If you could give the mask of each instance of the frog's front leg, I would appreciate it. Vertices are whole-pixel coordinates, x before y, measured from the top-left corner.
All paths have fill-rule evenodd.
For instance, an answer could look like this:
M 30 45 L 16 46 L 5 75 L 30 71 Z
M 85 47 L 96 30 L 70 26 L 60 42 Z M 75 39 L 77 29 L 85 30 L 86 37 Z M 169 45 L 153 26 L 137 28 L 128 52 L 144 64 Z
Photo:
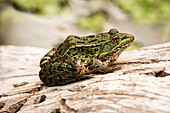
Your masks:
M 108 61 L 105 61 L 107 62 L 98 59 L 94 59 L 92 60 L 88 63 L 89 68 L 88 66 L 87 71 L 87 72 L 92 73 L 100 72 L 101 73 L 106 73 L 111 72 L 115 70 L 121 68 L 118 66 L 110 66 Z

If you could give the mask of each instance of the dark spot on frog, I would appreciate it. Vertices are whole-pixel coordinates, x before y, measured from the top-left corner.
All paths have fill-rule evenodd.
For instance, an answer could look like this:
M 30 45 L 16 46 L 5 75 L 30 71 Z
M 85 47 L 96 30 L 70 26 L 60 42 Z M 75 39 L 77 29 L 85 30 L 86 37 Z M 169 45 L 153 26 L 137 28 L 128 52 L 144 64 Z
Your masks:
M 76 70 L 78 69 L 74 68 L 70 67 L 72 68 L 66 68 L 70 71 L 73 72 L 78 71 Z
M 70 55 L 71 54 L 69 50 L 68 52 L 66 53 Z
M 57 48 L 53 48 L 52 51 L 57 51 Z
M 95 35 L 90 35 L 87 37 L 91 38 L 95 37 Z
M 84 51 L 82 54 L 81 52 L 81 55 L 85 55 Z
M 88 55 L 86 55 L 85 58 L 88 58 Z
M 74 36 L 75 38 L 80 39 L 80 37 L 76 36 Z
M 94 69 L 94 67 L 90 67 L 87 69 L 92 70 Z
M 85 66 L 87 69 L 88 65 L 87 64 L 83 66 Z
M 113 62 L 115 60 L 110 60 L 110 62 Z
M 80 41 L 77 41 L 77 43 L 84 44 L 86 42 L 82 41 L 84 42 Z
M 63 49 L 62 47 L 58 53 L 60 56 L 61 54 Z
M 103 61 L 102 63 L 103 67 L 105 64 Z
M 77 59 L 77 57 L 72 57 L 75 59 Z
M 52 58 L 54 56 L 50 54 L 46 54 L 45 57 L 49 57 Z
M 106 59 L 102 59 L 101 62 L 106 62 L 108 60 Z
M 97 41 L 97 39 L 96 39 L 92 40 L 90 41 L 93 42 Z
M 91 48 L 95 47 L 93 46 L 95 45 L 91 45 Z
M 74 56 L 78 55 L 77 51 L 76 53 L 73 53 L 73 57 Z
M 94 51 L 96 52 L 100 49 L 97 48 L 95 48 Z
M 84 49 L 82 47 L 80 51 L 83 52 L 84 52 Z
M 85 60 L 83 59 L 81 59 L 81 62 L 85 62 Z
M 91 66 L 93 64 L 93 60 L 91 60 L 88 64 L 88 66 Z
M 63 71 L 63 69 L 62 64 L 59 64 L 57 68 L 59 71 Z
M 99 66 L 95 66 L 95 68 L 99 68 Z
M 84 37 L 83 41 L 87 41 L 89 39 L 85 38 Z
M 121 40 L 128 38 L 127 36 L 123 36 L 125 37 L 121 38 Z
M 64 46 L 63 45 L 63 43 L 58 46 L 60 47 Z
M 101 40 L 101 42 L 105 42 L 107 40 Z
M 67 65 L 66 68 L 70 71 L 72 71 L 72 67 L 69 65 Z
M 47 58 L 45 58 L 41 60 L 40 63 L 40 64 L 47 60 Z

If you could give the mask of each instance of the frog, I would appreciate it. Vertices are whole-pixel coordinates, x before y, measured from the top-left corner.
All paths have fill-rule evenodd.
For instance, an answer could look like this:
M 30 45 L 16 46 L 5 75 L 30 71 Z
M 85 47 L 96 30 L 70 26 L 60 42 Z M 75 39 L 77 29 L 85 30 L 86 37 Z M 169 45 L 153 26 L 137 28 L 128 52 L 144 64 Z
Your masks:
M 111 29 L 107 32 L 99 33 L 95 35 L 82 36 L 70 35 L 64 40 L 64 42 L 50 50 L 40 61 L 40 66 L 41 70 L 39 72 L 39 77 L 40 79 L 45 85 L 50 86 L 57 86 L 64 85 L 77 81 L 87 78 L 95 77 L 94 76 L 95 73 L 108 73 L 114 71 L 114 63 L 118 58 L 121 53 L 128 47 L 129 47 L 134 40 L 135 39 L 133 35 L 126 33 L 121 33 L 116 29 Z

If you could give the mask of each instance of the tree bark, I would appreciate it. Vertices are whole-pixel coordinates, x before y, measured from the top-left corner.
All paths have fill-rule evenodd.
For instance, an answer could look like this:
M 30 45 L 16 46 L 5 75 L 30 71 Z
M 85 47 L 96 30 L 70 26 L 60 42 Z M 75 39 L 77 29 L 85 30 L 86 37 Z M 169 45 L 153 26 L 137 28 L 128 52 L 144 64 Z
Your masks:
M 170 112 L 170 47 L 170 43 L 163 44 L 152 46 L 130 51 L 123 52 L 113 66 L 120 66 L 121 68 L 114 71 L 114 72 L 106 74 L 98 74 L 94 75 L 94 78 L 84 80 L 61 86 L 49 87 L 45 86 L 40 80 L 38 74 L 40 69 L 39 64 L 40 59 L 45 55 L 48 50 L 39 48 L 20 46 L 0 46 L 0 112 L 25 113 L 54 113 L 58 112 L 75 113 L 112 113 L 116 112 L 121 113 L 134 113 L 138 112 L 145 113 L 166 113 Z

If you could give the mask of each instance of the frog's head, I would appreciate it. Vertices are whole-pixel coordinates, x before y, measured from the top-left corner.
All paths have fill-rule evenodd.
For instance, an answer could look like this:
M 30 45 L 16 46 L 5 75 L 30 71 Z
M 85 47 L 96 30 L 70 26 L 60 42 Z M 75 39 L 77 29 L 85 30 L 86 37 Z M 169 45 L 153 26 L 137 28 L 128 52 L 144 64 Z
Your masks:
M 110 41 L 109 42 L 104 44 L 102 50 L 103 48 L 102 52 L 99 57 L 102 58 L 111 58 L 116 60 L 123 50 L 125 50 L 128 46 L 129 48 L 130 44 L 134 41 L 134 36 L 126 33 L 119 33 L 116 29 L 112 29 L 108 32 L 110 39 Z

